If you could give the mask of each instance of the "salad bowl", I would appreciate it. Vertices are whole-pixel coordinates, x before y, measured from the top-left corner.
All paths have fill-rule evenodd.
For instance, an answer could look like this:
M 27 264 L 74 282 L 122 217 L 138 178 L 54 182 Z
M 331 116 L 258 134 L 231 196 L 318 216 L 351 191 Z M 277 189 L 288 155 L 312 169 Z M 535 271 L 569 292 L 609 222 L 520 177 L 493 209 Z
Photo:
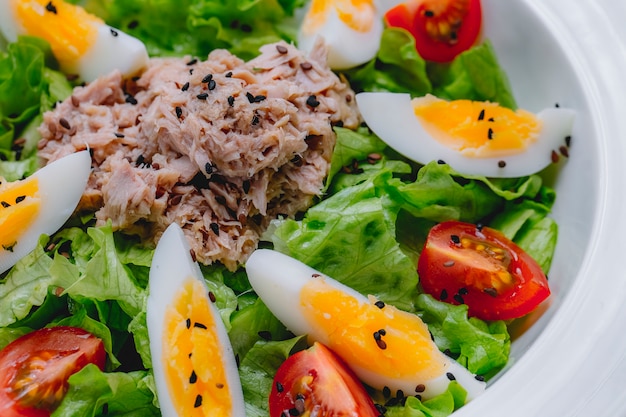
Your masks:
M 575 3 L 558 0 L 510 2 L 487 0 L 484 4 L 486 36 L 491 39 L 521 105 L 536 109 L 550 102 L 575 108 L 577 115 L 570 158 L 553 181 L 558 196 L 552 213 L 559 226 L 559 239 L 549 276 L 552 294 L 549 308 L 529 316 L 519 323 L 519 332 L 513 343 L 508 370 L 492 381 L 485 395 L 458 411 L 459 416 L 482 415 L 534 416 L 579 415 L 618 416 L 626 413 L 626 394 L 616 379 L 626 367 L 625 349 L 626 339 L 618 329 L 623 328 L 626 312 L 621 301 L 626 289 L 620 251 L 612 242 L 618 242 L 626 226 L 624 218 L 626 175 L 621 162 L 626 150 L 624 118 L 620 114 L 626 107 L 626 101 L 619 91 L 620 72 L 626 68 L 625 33 L 616 23 L 618 16 L 624 16 L 626 9 L 615 2 Z

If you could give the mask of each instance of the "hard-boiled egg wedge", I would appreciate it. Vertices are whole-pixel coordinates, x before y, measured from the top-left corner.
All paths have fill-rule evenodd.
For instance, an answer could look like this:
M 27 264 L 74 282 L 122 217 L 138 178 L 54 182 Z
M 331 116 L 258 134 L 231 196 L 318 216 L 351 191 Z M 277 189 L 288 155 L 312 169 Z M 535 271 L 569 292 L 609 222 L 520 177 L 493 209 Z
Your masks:
M 547 108 L 536 114 L 521 110 L 514 111 L 494 103 L 465 100 L 446 101 L 430 95 L 412 100 L 408 94 L 367 92 L 356 94 L 358 107 L 369 128 L 391 147 L 408 158 L 423 164 L 438 160 L 444 161 L 459 173 L 492 177 L 521 177 L 538 172 L 559 158 L 559 154 L 568 155 L 568 138 L 571 134 L 575 115 L 574 110 L 562 108 Z
M 5 38 L 12 42 L 16 40 L 18 35 L 30 35 L 40 37 L 49 42 L 53 53 L 65 73 L 79 75 L 83 81 L 89 82 L 118 68 L 126 77 L 135 74 L 147 65 L 148 55 L 145 46 L 141 41 L 107 25 L 99 18 L 88 13 L 80 7 L 58 0 L 0 0 L 0 28 Z
M 308 335 L 310 341 L 317 341 L 326 345 L 339 355 L 365 383 L 377 389 L 401 390 L 405 393 L 416 393 L 427 399 L 445 391 L 451 380 L 456 379 L 468 392 L 468 401 L 484 391 L 485 383 L 476 379 L 469 371 L 440 351 L 432 340 L 428 328 L 417 315 L 401 311 L 392 306 L 362 295 L 352 289 L 290 257 L 272 250 L 261 249 L 253 252 L 246 264 L 249 280 L 254 290 L 278 319 L 289 329 L 297 335 Z
M 35 248 L 41 235 L 54 233 L 68 220 L 79 202 L 88 181 L 91 167 L 91 158 L 88 151 L 82 151 L 62 158 L 42 168 L 24 180 L 9 182 L 0 177 L 0 273 L 4 272 Z
M 245 413 L 241 386 L 234 354 L 218 310 L 212 301 L 198 264 L 193 259 L 181 228 L 173 223 L 164 232 L 155 251 L 149 277 L 149 296 L 147 302 L 147 320 L 153 369 L 159 404 L 163 417 L 188 416 L 244 417 Z
M 323 37 L 328 49 L 328 64 L 331 69 L 339 70 L 354 67 L 370 60 L 375 56 L 379 48 L 383 29 L 382 17 L 378 12 L 373 0 L 312 0 L 300 28 L 298 36 L 298 46 L 301 50 L 310 51 L 315 43 L 318 36 Z

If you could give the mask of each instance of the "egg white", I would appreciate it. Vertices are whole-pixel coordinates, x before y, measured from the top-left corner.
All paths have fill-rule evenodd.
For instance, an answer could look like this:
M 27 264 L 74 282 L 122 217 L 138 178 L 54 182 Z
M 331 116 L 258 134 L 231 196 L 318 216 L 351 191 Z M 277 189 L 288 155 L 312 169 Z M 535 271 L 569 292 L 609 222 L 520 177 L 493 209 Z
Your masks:
M 168 336 L 164 333 L 164 324 L 168 307 L 186 279 L 197 279 L 206 289 L 205 293 L 208 300 L 208 290 L 199 266 L 191 257 L 189 245 L 180 226 L 174 223 L 167 228 L 160 239 L 154 254 L 149 276 L 149 295 L 147 301 L 147 324 L 150 341 L 150 347 L 154 377 L 157 391 L 159 404 L 163 417 L 175 417 L 179 415 L 170 396 L 163 364 L 163 351 L 162 344 L 163 338 Z M 210 306 L 215 325 L 216 335 L 222 348 L 223 362 L 233 408 L 231 416 L 236 417 L 245 417 L 244 400 L 233 350 L 217 307 L 209 301 Z
M 376 56 L 379 49 L 383 28 L 383 22 L 378 12 L 374 9 L 374 18 L 370 31 L 362 32 L 352 29 L 341 20 L 334 7 L 329 7 L 326 11 L 326 20 L 318 30 L 313 31 L 306 27 L 306 17 L 300 28 L 297 40 L 298 48 L 307 52 L 312 50 L 319 36 L 323 39 L 328 49 L 328 66 L 334 70 L 340 70 L 352 68 L 369 61 Z
M 551 154 L 565 144 L 565 137 L 571 135 L 575 114 L 575 110 L 563 108 L 547 108 L 536 114 L 542 124 L 542 128 L 536 141 L 532 143 L 523 151 L 513 155 L 493 157 L 469 157 L 444 145 L 432 137 L 424 128 L 414 113 L 409 93 L 364 92 L 356 95 L 357 104 L 365 122 L 371 130 L 391 147 L 404 156 L 416 162 L 423 164 L 440 159 L 462 174 L 492 177 L 522 177 L 539 172 L 552 163 Z M 507 164 L 501 168 L 498 163 L 501 159 Z
M 88 151 L 82 151 L 61 158 L 38 170 L 31 176 L 38 179 L 39 187 L 40 208 L 32 224 L 25 225 L 26 229 L 10 251 L 0 249 L 0 273 L 7 270 L 23 257 L 32 251 L 37 246 L 41 234 L 50 235 L 58 230 L 68 219 L 74 211 L 80 200 L 87 184 L 91 170 L 91 158 Z
M 97 36 L 94 42 L 83 55 L 73 62 L 64 61 L 60 63 L 62 71 L 68 74 L 78 74 L 83 81 L 90 82 L 103 75 L 109 74 L 112 70 L 119 70 L 124 76 L 129 77 L 135 75 L 147 66 L 149 58 L 146 48 L 142 41 L 108 25 L 95 22 L 97 32 Z M 0 31 L 7 41 L 15 42 L 19 35 L 28 35 L 27 30 L 20 25 L 10 0 L 0 0 Z
M 291 331 L 297 335 L 308 335 L 310 339 L 328 344 L 329 335 L 325 334 L 323 329 L 318 329 L 305 318 L 299 305 L 300 295 L 305 284 L 311 280 L 323 279 L 333 287 L 364 303 L 370 303 L 367 297 L 295 259 L 276 251 L 265 249 L 257 249 L 249 258 L 245 265 L 249 280 L 254 290 L 276 317 Z M 403 380 L 379 374 L 350 362 L 348 358 L 343 358 L 362 381 L 375 388 L 389 387 L 392 391 L 401 390 L 406 393 L 414 392 L 417 383 L 424 383 L 426 390 L 419 395 L 426 399 L 444 392 L 450 383 L 446 373 L 452 373 L 456 379 L 468 392 L 468 401 L 480 395 L 485 390 L 485 383 L 477 380 L 468 370 L 442 353 L 436 352 L 446 364 L 446 372 L 428 381 L 416 381 L 414 377 Z M 392 328 L 394 323 L 389 323 L 388 328 Z

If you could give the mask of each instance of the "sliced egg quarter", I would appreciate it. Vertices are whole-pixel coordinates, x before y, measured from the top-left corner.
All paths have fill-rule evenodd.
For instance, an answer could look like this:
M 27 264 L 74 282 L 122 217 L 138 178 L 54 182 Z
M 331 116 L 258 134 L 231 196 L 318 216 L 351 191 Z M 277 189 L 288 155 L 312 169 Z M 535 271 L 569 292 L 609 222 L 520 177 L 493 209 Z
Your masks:
M 341 357 L 364 383 L 379 390 L 388 388 L 394 391 L 401 390 L 405 393 L 415 393 L 426 399 L 444 392 L 452 379 L 458 381 L 468 392 L 468 400 L 476 397 L 484 390 L 486 384 L 458 363 L 441 352 L 433 341 L 427 327 L 417 315 L 399 310 L 372 297 L 365 297 L 356 291 L 288 256 L 272 250 L 260 249 L 252 253 L 246 264 L 247 273 L 252 287 L 276 317 L 289 329 L 297 335 L 307 335 L 311 342 L 316 341 L 326 345 Z
M 26 179 L 9 183 L 0 177 L 0 273 L 4 272 L 35 248 L 42 234 L 50 235 L 62 227 L 74 211 L 86 187 L 91 170 L 91 158 L 88 151 L 82 151 L 61 158 L 40 169 Z
M 575 110 L 564 108 L 547 108 L 536 114 L 523 110 L 512 111 L 495 103 L 465 100 L 446 101 L 429 95 L 411 100 L 410 94 L 373 92 L 356 94 L 357 104 L 365 122 L 371 130 L 391 147 L 411 160 L 423 164 L 433 161 L 443 161 L 462 174 L 496 177 L 521 177 L 537 173 L 564 156 L 569 156 L 569 143 L 572 133 L 575 116 Z
M 163 417 L 182 416 L 245 416 L 243 395 L 234 354 L 224 325 L 197 263 L 192 258 L 188 244 L 181 228 L 173 223 L 166 230 L 160 239 L 154 254 L 149 276 L 149 294 L 147 302 L 147 321 L 153 369 L 159 404 Z
M 384 26 L 381 13 L 374 0 L 312 0 L 301 24 L 298 36 L 298 48 L 309 52 L 314 46 L 319 37 L 323 38 L 328 50 L 328 64 L 331 69 L 338 70 L 355 67 L 372 59 L 378 51 Z
M 78 74 L 82 80 L 89 82 L 116 69 L 126 76 L 131 76 L 143 69 L 148 64 L 148 54 L 143 42 L 119 30 L 106 25 L 101 19 L 87 12 L 81 7 L 59 0 L 0 0 L 0 29 L 7 40 L 13 42 L 17 40 L 18 35 L 30 35 L 45 39 L 49 44 L 63 71 L 68 74 Z

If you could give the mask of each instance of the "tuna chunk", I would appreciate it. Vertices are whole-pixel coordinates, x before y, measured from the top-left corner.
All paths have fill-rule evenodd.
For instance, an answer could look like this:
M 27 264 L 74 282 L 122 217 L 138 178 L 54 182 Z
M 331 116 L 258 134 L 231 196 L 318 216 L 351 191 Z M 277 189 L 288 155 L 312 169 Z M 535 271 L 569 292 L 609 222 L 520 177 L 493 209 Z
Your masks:
M 79 209 L 95 211 L 98 225 L 111 220 L 114 229 L 141 236 L 146 242 L 155 243 L 168 225 L 174 221 L 182 227 L 198 260 L 206 264 L 220 262 L 232 270 L 247 259 L 272 219 L 278 216 L 292 216 L 308 208 L 321 193 L 336 139 L 331 124 L 342 122 L 344 127 L 355 128 L 360 122 L 353 98 L 354 92 L 326 67 L 326 49 L 321 43 L 308 57 L 291 45 L 283 42 L 264 46 L 257 58 L 246 63 L 224 50 L 214 50 L 204 62 L 185 58 L 154 58 L 139 79 L 124 80 L 117 71 L 73 91 L 73 95 L 44 116 L 38 154 L 46 164 L 78 150 L 89 148 L 92 152 L 94 169 Z

